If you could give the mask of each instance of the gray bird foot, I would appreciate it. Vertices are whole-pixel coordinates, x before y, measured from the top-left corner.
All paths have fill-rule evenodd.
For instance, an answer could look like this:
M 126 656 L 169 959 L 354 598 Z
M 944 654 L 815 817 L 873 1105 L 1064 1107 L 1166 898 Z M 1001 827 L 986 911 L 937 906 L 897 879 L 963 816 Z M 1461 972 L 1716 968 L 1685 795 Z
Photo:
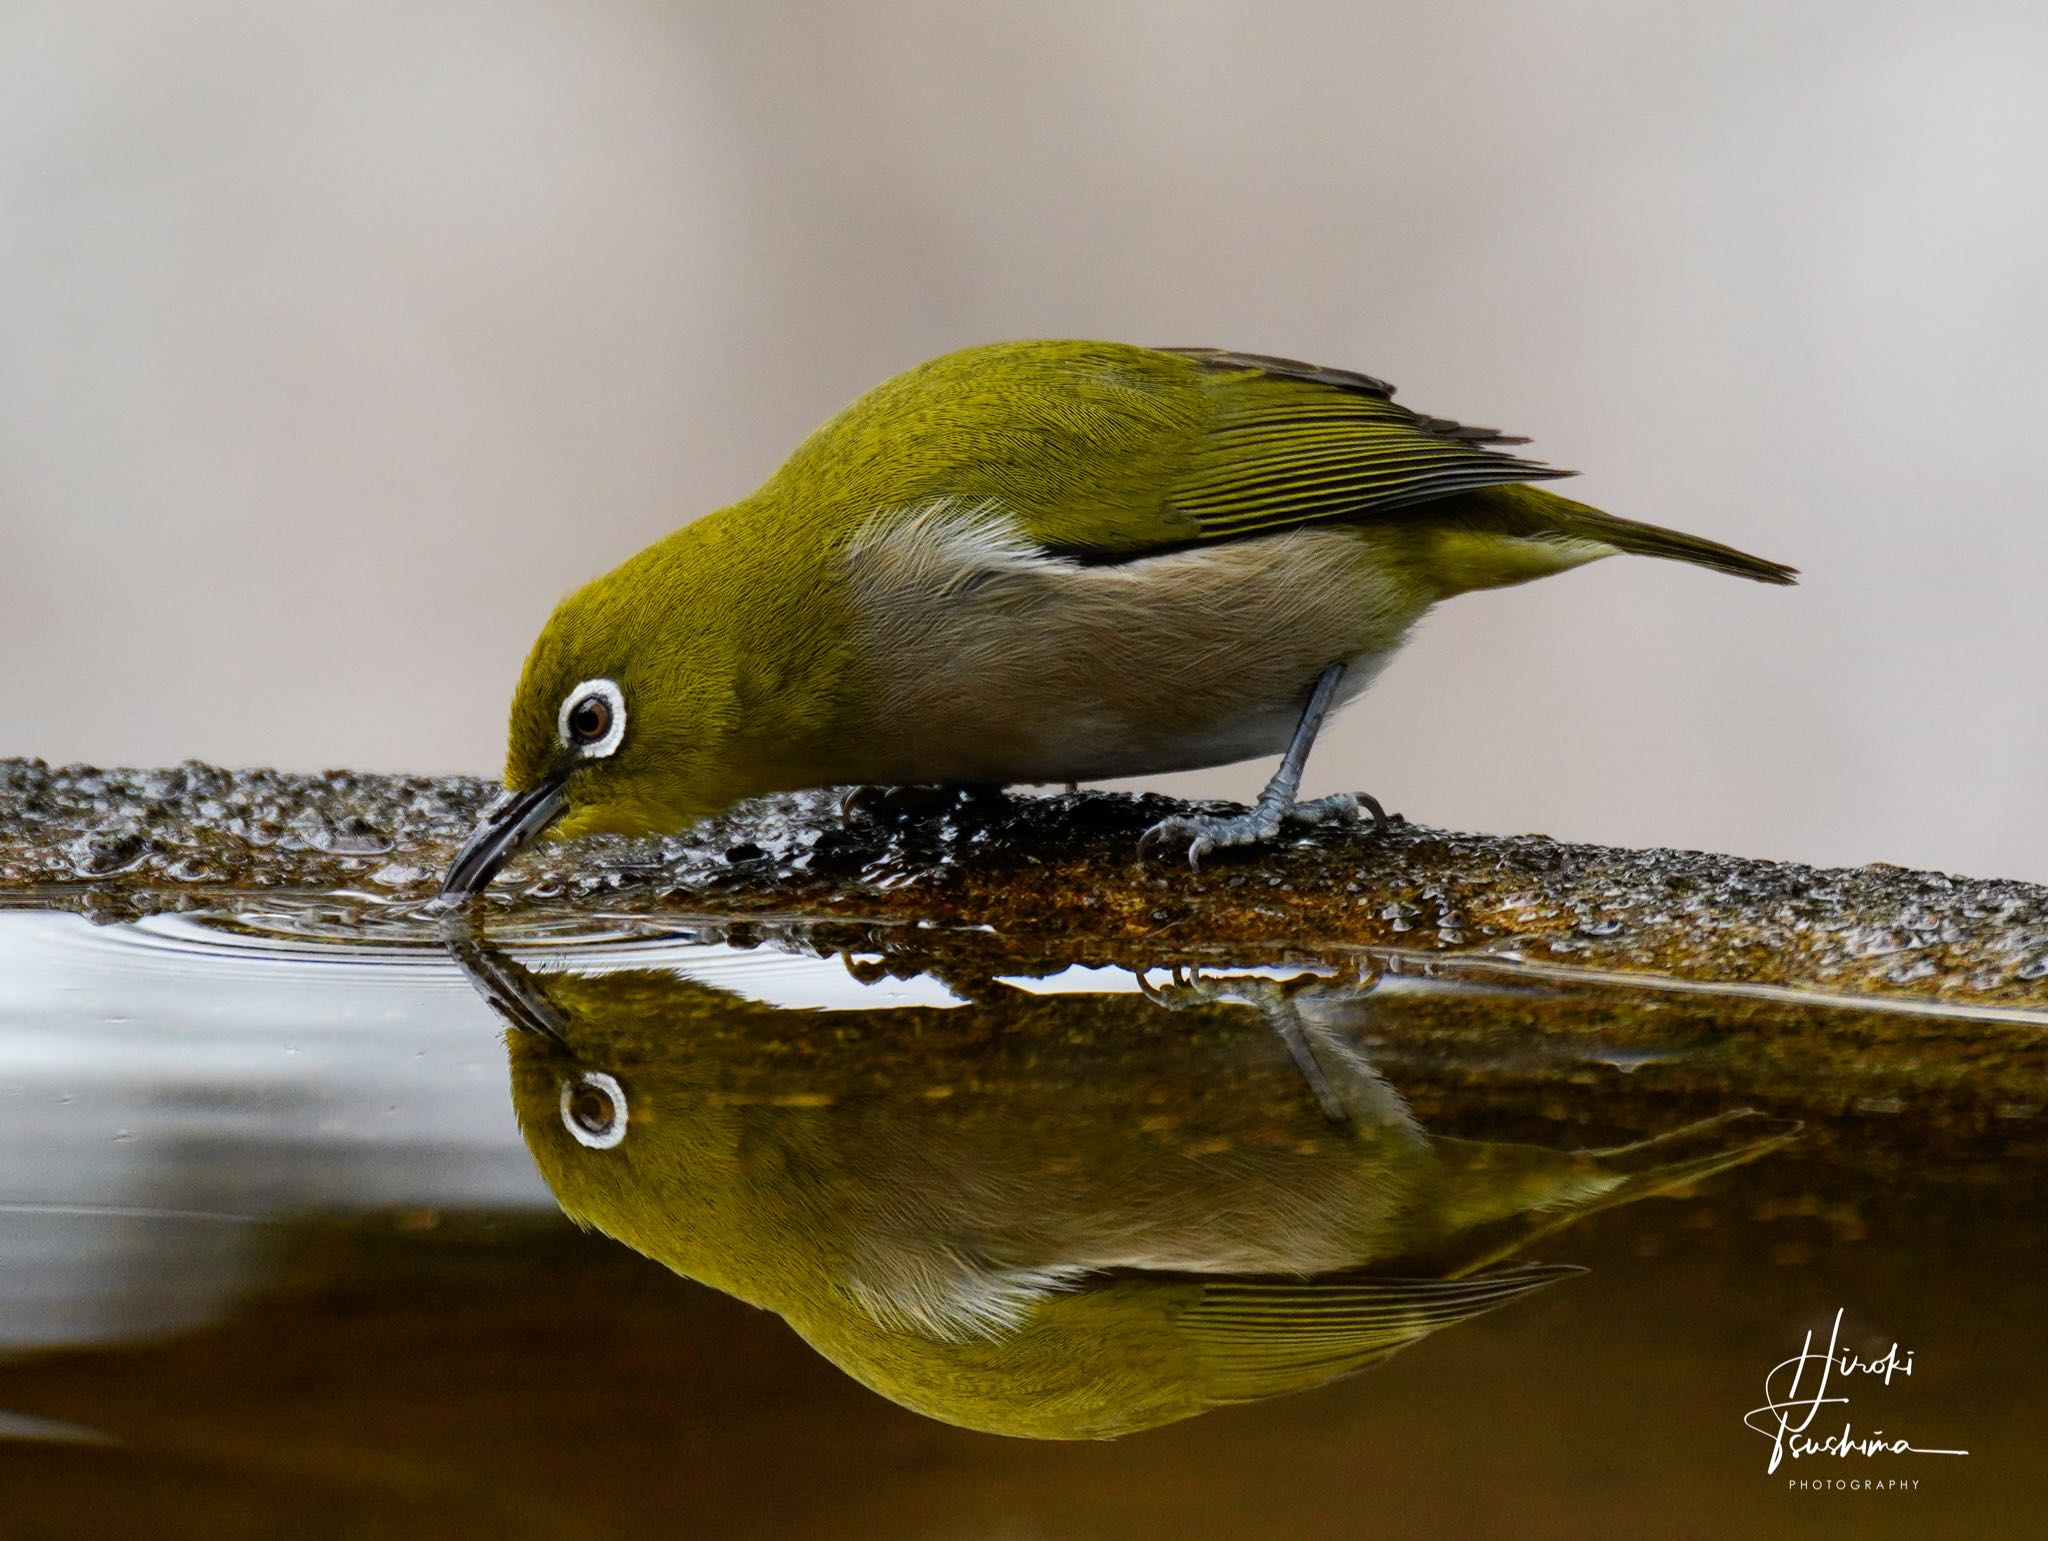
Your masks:
M 1368 812 L 1378 830 L 1384 832 L 1392 823 L 1377 799 L 1368 794 L 1339 793 L 1305 802 L 1295 802 L 1269 788 L 1246 813 L 1237 816 L 1173 815 L 1154 824 L 1139 839 L 1141 854 L 1154 844 L 1180 837 L 1189 837 L 1188 858 L 1191 869 L 1199 870 L 1201 858 L 1220 848 L 1258 844 L 1273 839 L 1287 823 L 1314 825 L 1328 822 L 1353 821 Z

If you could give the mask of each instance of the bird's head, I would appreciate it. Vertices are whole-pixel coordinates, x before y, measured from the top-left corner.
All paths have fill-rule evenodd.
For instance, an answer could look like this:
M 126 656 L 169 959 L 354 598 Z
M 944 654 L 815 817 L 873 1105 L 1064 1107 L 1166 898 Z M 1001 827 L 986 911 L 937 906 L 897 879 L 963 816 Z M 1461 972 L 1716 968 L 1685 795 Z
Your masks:
M 723 738 L 730 694 L 705 646 L 706 630 L 690 612 L 698 607 L 643 555 L 586 585 L 560 602 L 530 650 L 511 704 L 503 796 L 487 810 L 443 880 L 442 898 L 463 900 L 482 890 L 509 859 L 538 839 L 597 833 L 644 834 L 677 830 L 732 801 L 706 784 L 715 745 Z

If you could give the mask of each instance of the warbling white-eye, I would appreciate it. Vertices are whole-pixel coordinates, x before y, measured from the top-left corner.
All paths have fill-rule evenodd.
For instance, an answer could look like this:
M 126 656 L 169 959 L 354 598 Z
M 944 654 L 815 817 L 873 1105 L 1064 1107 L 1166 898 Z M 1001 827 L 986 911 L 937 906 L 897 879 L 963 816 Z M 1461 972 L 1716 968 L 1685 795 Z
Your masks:
M 1701 538 L 1612 516 L 1529 484 L 1569 474 L 1502 451 L 1518 439 L 1409 411 L 1368 376 L 1252 354 L 1072 341 L 1024 341 L 971 348 L 923 364 L 873 389 L 811 435 L 756 494 L 683 527 L 562 600 L 530 652 L 512 704 L 503 798 L 449 869 L 444 895 L 473 895 L 518 848 L 541 834 L 673 832 L 750 795 L 814 786 L 1074 782 L 1201 768 L 1284 751 L 1282 766 L 1253 809 L 1238 818 L 1170 818 L 1151 833 L 1189 838 L 1189 856 L 1271 837 L 1284 821 L 1353 816 L 1357 797 L 1294 801 L 1304 762 L 1323 715 L 1367 686 L 1435 602 L 1465 591 L 1520 583 L 1624 551 L 1675 559 L 1766 582 L 1791 583 L 1795 570 Z
M 1109 977 L 1100 991 L 1033 989 L 986 979 L 970 1004 L 787 1010 L 804 965 L 836 975 L 834 961 L 760 957 L 741 976 L 777 980 L 779 1007 L 658 969 L 532 976 L 500 954 L 472 948 L 464 960 L 482 990 L 521 1031 L 508 1034 L 515 1108 L 535 1162 L 566 1213 L 686 1275 L 776 1313 L 839 1367 L 887 1397 L 940 1420 L 1004 1434 L 1063 1439 L 1108 1437 L 1342 1378 L 1578 1270 L 1511 1258 L 1582 1216 L 1674 1190 L 1783 1146 L 1793 1127 L 1738 1112 L 1620 1148 L 1576 1151 L 1433 1135 L 1356 1049 L 1351 1033 L 1377 1023 L 1366 982 L 1250 978 L 1140 992 Z M 1323 1116 L 1267 1023 L 1275 1010 L 1296 1010 L 1345 1121 Z

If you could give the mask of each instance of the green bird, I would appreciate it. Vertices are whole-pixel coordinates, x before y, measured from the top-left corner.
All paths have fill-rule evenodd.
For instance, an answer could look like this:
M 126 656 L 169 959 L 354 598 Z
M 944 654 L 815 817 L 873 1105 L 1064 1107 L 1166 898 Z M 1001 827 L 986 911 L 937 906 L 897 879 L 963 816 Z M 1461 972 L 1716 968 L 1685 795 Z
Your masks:
M 881 1395 L 936 1419 L 989 1432 L 1049 1439 L 1106 1438 L 1348 1377 L 1579 1271 L 1516 1255 L 1581 1218 L 1686 1187 L 1784 1146 L 1795 1128 L 1737 1111 L 1617 1148 L 1574 1150 L 1433 1134 L 1329 1017 L 1397 1035 L 1410 995 L 1375 1013 L 1368 983 L 1231 981 L 1227 987 L 1045 992 L 984 980 L 972 1004 L 791 1010 L 660 970 L 538 975 L 473 944 L 457 958 L 516 1031 L 507 1035 L 514 1105 L 533 1160 L 566 1214 L 687 1276 L 778 1314 L 825 1357 Z M 1280 1002 L 1296 1002 L 1345 1122 L 1326 1120 L 1264 1018 Z
M 1513 585 L 1622 552 L 1668 557 L 1768 583 L 1792 583 L 1796 570 L 1708 540 L 1609 515 L 1531 484 L 1569 474 L 1500 449 L 1524 441 L 1405 409 L 1376 378 L 1262 355 L 1081 341 L 1022 341 L 971 348 L 927 362 L 875 388 L 813 433 L 754 495 L 681 528 L 563 599 L 534 643 L 512 701 L 503 798 L 456 857 L 442 892 L 459 900 L 480 890 L 511 855 L 542 834 L 674 832 L 753 794 L 830 785 L 1070 783 L 1203 768 L 1278 753 L 1283 763 L 1252 809 L 1237 818 L 1169 818 L 1146 836 L 1188 839 L 1190 857 L 1271 838 L 1284 823 L 1356 816 L 1358 797 L 1295 801 L 1303 766 L 1323 715 L 1365 689 L 1436 601 L 1470 590 Z

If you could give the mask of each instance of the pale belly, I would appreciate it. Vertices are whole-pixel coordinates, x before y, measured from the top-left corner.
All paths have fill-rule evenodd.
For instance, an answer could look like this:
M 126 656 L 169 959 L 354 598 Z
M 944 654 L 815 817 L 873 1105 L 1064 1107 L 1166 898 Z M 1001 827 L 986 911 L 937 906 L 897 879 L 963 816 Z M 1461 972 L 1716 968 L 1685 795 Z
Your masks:
M 1353 527 L 1310 528 L 1111 565 L 1089 566 L 1045 556 L 1016 538 L 999 519 L 938 510 L 880 531 L 856 548 L 855 604 L 866 666 L 859 687 L 862 779 L 877 782 L 983 781 L 1001 783 L 1088 781 L 1207 767 L 1283 752 L 1317 676 L 1332 662 L 1346 663 L 1339 703 L 1362 691 L 1393 656 L 1429 602 L 1391 579 L 1382 538 Z
M 1309 690 L 1322 666 L 1312 666 L 1306 684 L 1277 697 L 1250 693 L 1230 676 L 1194 683 L 1179 706 L 1179 720 L 1160 730 L 1149 723 L 1134 723 L 1128 701 L 1095 699 L 1063 702 L 1065 717 L 1018 745 L 1017 769 L 1000 780 L 1047 783 L 1095 781 L 1213 767 L 1256 758 L 1278 757 L 1285 751 L 1298 724 Z M 1334 705 L 1340 707 L 1362 691 L 1394 655 L 1391 650 L 1351 656 Z M 1000 779 L 963 773 L 942 779 Z

